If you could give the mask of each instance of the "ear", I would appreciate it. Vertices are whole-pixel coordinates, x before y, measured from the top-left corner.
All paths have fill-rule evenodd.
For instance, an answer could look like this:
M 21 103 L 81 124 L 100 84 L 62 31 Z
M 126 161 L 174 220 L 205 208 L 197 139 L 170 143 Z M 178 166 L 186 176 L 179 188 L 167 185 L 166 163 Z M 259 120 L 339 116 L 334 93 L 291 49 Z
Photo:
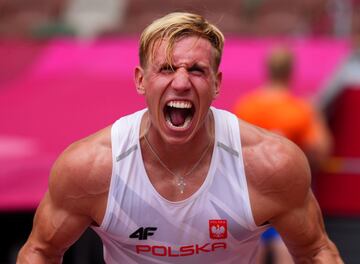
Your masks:
M 143 95 L 145 94 L 144 81 L 144 69 L 139 66 L 138 65 L 135 69 L 135 77 L 134 75 L 135 81 L 134 79 L 136 88 L 138 94 Z
M 214 98 L 214 99 L 219 95 L 220 91 L 221 84 L 222 80 L 222 72 L 218 72 L 216 75 L 215 85 Z

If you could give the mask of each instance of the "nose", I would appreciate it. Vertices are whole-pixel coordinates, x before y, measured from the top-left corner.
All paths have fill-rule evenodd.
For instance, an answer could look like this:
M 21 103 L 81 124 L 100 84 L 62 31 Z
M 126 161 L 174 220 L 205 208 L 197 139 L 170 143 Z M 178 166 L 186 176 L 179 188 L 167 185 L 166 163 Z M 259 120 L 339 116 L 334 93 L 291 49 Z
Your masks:
M 191 87 L 190 77 L 189 74 L 186 69 L 182 68 L 178 68 L 175 73 L 172 82 L 172 87 L 177 90 L 182 91 L 190 89 Z

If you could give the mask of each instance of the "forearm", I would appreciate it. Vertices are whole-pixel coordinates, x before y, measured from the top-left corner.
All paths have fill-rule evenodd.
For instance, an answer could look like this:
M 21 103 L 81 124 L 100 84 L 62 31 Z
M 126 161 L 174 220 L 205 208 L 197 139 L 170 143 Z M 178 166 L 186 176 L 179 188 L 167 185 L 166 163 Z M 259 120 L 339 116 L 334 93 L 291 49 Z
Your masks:
M 303 264 L 307 263 L 316 264 L 344 264 L 338 251 L 335 245 L 330 241 L 329 242 L 326 246 L 322 247 L 316 251 L 317 252 L 311 254 L 306 257 L 294 257 L 295 263 L 298 264 Z
M 334 243 L 329 240 L 328 245 L 325 247 L 321 248 L 319 252 L 315 255 L 314 259 L 314 263 L 327 263 L 332 264 L 330 263 L 338 264 L 342 264 L 344 263 L 341 258 L 338 250 L 334 244 Z
M 53 251 L 47 250 L 39 246 L 35 245 L 28 241 L 21 249 L 19 252 L 17 259 L 16 264 L 31 264 L 35 263 L 40 264 L 47 264 L 45 263 L 53 264 L 57 264 L 62 263 L 62 259 L 63 255 L 62 253 Z

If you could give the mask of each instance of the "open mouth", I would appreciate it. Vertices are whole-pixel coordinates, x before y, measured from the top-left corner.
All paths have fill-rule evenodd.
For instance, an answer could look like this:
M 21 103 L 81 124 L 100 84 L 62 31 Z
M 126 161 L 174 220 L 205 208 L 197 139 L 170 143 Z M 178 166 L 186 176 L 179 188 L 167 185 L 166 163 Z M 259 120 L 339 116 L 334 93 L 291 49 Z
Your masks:
M 171 101 L 167 103 L 167 104 L 164 108 L 164 113 L 166 121 L 169 125 L 170 127 L 177 128 L 185 128 L 189 127 L 192 119 L 194 115 L 195 109 L 190 101 Z

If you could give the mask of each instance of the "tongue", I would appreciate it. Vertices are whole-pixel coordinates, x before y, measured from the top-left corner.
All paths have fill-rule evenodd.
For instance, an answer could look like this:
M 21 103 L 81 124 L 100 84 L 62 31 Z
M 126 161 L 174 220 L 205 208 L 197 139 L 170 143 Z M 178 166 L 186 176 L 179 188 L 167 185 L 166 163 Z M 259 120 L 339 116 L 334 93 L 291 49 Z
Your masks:
M 188 110 L 186 109 L 180 109 L 172 108 L 170 112 L 170 117 L 171 123 L 175 126 L 182 126 L 184 123 L 188 113 Z

